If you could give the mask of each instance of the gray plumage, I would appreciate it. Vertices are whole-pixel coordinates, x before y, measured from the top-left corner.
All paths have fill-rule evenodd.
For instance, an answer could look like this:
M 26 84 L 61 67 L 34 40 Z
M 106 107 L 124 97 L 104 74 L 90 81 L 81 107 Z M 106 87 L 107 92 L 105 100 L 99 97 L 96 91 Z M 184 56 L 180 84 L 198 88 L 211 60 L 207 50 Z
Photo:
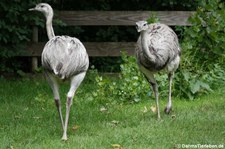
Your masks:
M 66 79 L 71 77 L 82 72 L 86 72 L 88 68 L 88 56 L 86 52 L 85 48 L 79 39 L 73 38 L 66 36 L 56 36 L 51 39 L 51 40 L 47 42 L 42 53 L 42 64 L 45 69 L 49 71 L 51 71 L 60 78 L 62 79 Z
M 156 99 L 156 106 L 158 115 L 158 119 L 160 119 L 160 113 L 158 99 L 158 86 L 156 81 L 154 77 L 154 74 L 162 70 L 166 70 L 168 74 L 169 82 L 169 94 L 167 108 L 166 106 L 165 112 L 168 113 L 171 111 L 172 106 L 171 93 L 172 79 L 175 71 L 178 67 L 179 66 L 181 50 L 180 49 L 178 40 L 177 36 L 173 30 L 171 28 L 164 24 L 157 23 L 149 24 L 148 25 L 146 21 L 138 21 L 140 22 L 136 22 L 136 27 L 138 32 L 140 32 L 140 35 L 138 39 L 135 51 L 136 51 L 136 55 L 137 63 L 140 69 L 143 73 L 151 85 Z
M 89 64 L 89 60 L 88 55 L 84 46 L 79 39 L 73 37 L 65 36 L 55 36 L 54 31 L 52 26 L 53 12 L 51 6 L 45 3 L 40 3 L 34 8 L 28 9 L 31 11 L 35 10 L 43 13 L 46 18 L 46 27 L 47 33 L 49 40 L 46 44 L 43 50 L 42 55 L 42 64 L 47 80 L 50 85 L 54 95 L 55 102 L 59 115 L 63 131 L 63 135 L 62 140 L 67 140 L 67 130 L 69 118 L 70 109 L 75 92 L 83 80 L 86 74 Z M 61 105 L 57 80 L 59 79 L 63 80 L 66 79 L 71 79 L 71 83 L 69 91 L 67 94 L 66 111 L 65 123 L 64 123 L 62 114 L 61 109 Z

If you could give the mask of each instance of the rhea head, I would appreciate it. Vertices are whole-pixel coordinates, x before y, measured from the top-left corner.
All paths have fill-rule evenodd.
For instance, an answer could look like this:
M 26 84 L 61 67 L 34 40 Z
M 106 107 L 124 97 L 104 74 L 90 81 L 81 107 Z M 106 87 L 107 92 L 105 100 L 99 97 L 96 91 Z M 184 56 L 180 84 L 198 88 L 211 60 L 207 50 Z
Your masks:
M 147 21 L 140 21 L 136 22 L 136 28 L 138 32 L 140 32 L 148 29 L 148 25 Z
M 53 12 L 52 8 L 49 4 L 45 3 L 40 3 L 36 5 L 37 6 L 28 10 L 31 11 L 38 11 L 42 13 L 47 17 L 53 16 Z

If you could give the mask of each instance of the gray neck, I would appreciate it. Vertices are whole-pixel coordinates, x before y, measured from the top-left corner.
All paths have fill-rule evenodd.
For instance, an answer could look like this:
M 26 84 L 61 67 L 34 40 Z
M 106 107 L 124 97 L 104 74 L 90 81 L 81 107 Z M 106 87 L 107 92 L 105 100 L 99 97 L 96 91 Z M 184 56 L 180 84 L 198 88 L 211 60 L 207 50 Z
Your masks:
M 53 38 L 54 36 L 55 38 L 55 36 L 52 24 L 53 15 L 49 15 L 51 16 L 47 16 L 46 19 L 46 27 L 47 33 L 49 40 Z
M 155 60 L 155 56 L 151 54 L 153 53 L 150 52 L 151 48 L 151 45 L 148 45 L 148 39 L 149 41 L 148 36 L 148 35 L 147 31 L 141 31 L 141 41 L 142 47 L 144 54 L 148 57 L 150 61 L 154 62 Z

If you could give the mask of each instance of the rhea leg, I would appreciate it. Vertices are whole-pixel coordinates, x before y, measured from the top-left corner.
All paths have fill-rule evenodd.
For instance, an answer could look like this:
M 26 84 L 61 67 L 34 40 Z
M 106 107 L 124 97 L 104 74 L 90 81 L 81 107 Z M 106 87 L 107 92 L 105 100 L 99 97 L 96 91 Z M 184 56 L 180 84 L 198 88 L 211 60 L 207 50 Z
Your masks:
M 65 122 L 64 132 L 63 135 L 62 140 L 67 140 L 67 130 L 69 118 L 70 108 L 72 104 L 72 102 L 75 92 L 83 80 L 85 76 L 86 72 L 83 72 L 79 74 L 73 77 L 72 76 L 71 82 L 70 89 L 67 95 L 66 111 L 66 115 Z
M 155 95 L 155 99 L 157 111 L 157 116 L 158 120 L 161 119 L 160 115 L 160 111 L 158 97 L 159 97 L 158 94 L 158 85 L 154 78 L 154 76 L 150 81 L 150 83 L 152 87 L 153 91 Z
M 158 92 L 158 85 L 155 79 L 153 74 L 151 73 L 145 73 L 145 76 L 149 83 L 150 83 L 155 96 L 156 107 L 157 111 L 157 116 L 158 120 L 161 119 L 160 115 L 160 111 L 158 97 L 159 97 Z
M 53 92 L 55 102 L 58 112 L 62 127 L 63 131 L 64 129 L 64 125 L 61 109 L 61 104 L 60 100 L 58 84 L 56 80 L 53 75 L 48 72 L 45 72 L 45 75 L 48 81 L 49 85 L 50 85 Z
M 158 120 L 161 119 L 160 115 L 160 111 L 158 97 L 159 96 L 158 93 L 158 85 L 156 81 L 152 72 L 148 70 L 144 67 L 143 67 L 140 65 L 139 67 L 142 72 L 145 76 L 149 83 L 150 83 L 155 96 L 155 99 L 157 111 L 157 116 Z
M 174 73 L 172 72 L 168 74 L 169 85 L 169 89 L 168 102 L 166 107 L 164 111 L 165 113 L 169 114 L 172 108 L 172 101 L 171 96 L 172 90 L 171 92 L 172 88 L 172 81 Z

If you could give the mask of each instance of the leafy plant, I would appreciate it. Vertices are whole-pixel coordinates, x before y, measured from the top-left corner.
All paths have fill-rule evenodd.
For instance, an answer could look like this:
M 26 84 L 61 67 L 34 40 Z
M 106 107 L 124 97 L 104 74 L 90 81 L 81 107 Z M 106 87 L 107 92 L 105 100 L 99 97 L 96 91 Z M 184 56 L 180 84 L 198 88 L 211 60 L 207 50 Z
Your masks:
M 198 74 L 194 74 L 188 70 L 181 70 L 177 72 L 174 80 L 174 92 L 175 96 L 183 97 L 189 99 L 193 100 L 197 95 L 204 94 L 211 90 L 211 89 L 208 83 L 206 83 L 202 76 L 203 75 Z
M 95 79 L 97 86 L 97 90 L 96 90 L 91 94 L 96 98 L 103 99 L 105 99 L 101 97 L 106 97 L 109 101 L 113 96 L 113 99 L 118 99 L 118 101 L 127 102 L 127 101 L 132 102 L 139 102 L 142 98 L 143 97 L 147 95 L 151 95 L 150 92 L 150 87 L 149 85 L 139 70 L 138 70 L 135 58 L 131 56 L 132 57 L 125 55 L 127 54 L 123 53 L 122 56 L 123 63 L 120 65 L 121 73 L 118 78 L 113 79 L 96 75 Z
M 200 94 L 206 93 L 219 86 L 224 84 L 225 70 L 224 66 L 225 42 L 225 37 L 223 36 L 225 33 L 224 27 L 225 21 L 224 17 L 225 11 L 224 3 L 219 0 L 207 0 L 199 1 L 199 6 L 195 14 L 192 15 L 189 20 L 193 26 L 187 27 L 182 32 L 183 37 L 181 37 L 183 40 L 181 45 L 182 47 L 182 59 L 179 71 L 178 70 L 177 75 L 175 78 L 175 87 L 176 94 L 182 97 L 186 97 L 190 99 L 194 99 L 194 97 Z
M 2 0 L 0 3 L 1 14 L 0 15 L 0 44 L 0 57 L 1 63 L 0 68 L 0 72 L 10 72 L 14 70 L 15 69 L 19 69 L 20 64 L 15 57 L 16 56 L 20 54 L 25 47 L 26 42 L 30 41 L 31 37 L 30 36 L 32 33 L 31 28 L 29 25 L 31 21 L 31 20 L 35 20 L 39 22 L 37 17 L 31 17 L 27 15 L 28 10 L 29 6 L 33 6 L 35 5 L 35 1 L 22 1 L 18 0 L 10 1 Z
M 225 63 L 225 35 L 224 37 L 225 32 L 224 28 L 225 20 L 225 7 L 224 3 L 219 0 L 202 0 L 204 1 L 199 1 L 200 5 L 197 10 L 195 14 L 189 18 L 189 20 L 192 25 L 192 26 L 185 29 L 184 40 L 182 46 L 185 52 L 192 56 L 190 60 L 194 63 L 192 64 L 198 64 L 195 66 L 205 70 L 210 70 L 214 63 L 220 63 L 224 65 Z
M 124 53 L 122 53 L 123 64 L 120 65 L 121 73 L 120 77 L 121 81 L 122 82 L 118 84 L 119 88 L 119 93 L 118 95 L 120 96 L 121 100 L 131 100 L 136 102 L 140 101 L 142 97 L 146 95 L 150 95 L 150 88 L 149 84 L 145 79 L 141 72 L 139 71 L 136 63 L 136 59 L 132 56 L 128 56 Z
M 151 16 L 146 20 L 149 24 L 154 23 L 156 23 L 160 21 L 156 14 L 157 13 L 153 13 L 149 15 Z

